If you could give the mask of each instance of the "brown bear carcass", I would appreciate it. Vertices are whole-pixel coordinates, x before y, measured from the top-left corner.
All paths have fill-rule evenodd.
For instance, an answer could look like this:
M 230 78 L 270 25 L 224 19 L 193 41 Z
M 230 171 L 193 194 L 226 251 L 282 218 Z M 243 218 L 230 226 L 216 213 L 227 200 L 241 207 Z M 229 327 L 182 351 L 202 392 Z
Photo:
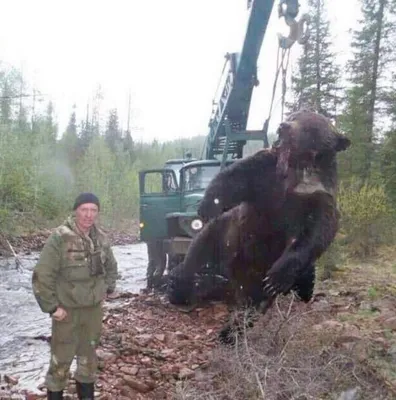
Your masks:
M 272 148 L 261 150 L 253 155 L 237 161 L 220 172 L 210 183 L 199 206 L 198 213 L 206 223 L 200 233 L 195 237 L 183 262 L 170 273 L 168 292 L 170 301 L 174 303 L 188 303 L 193 290 L 193 277 L 209 260 L 224 263 L 230 279 L 230 284 L 238 297 L 257 305 L 265 301 L 268 305 L 278 295 L 295 289 L 304 301 L 308 301 L 313 293 L 315 273 L 315 262 L 332 243 L 338 228 L 338 214 L 336 202 L 337 182 L 337 171 L 336 154 L 350 147 L 350 140 L 338 132 L 327 118 L 314 112 L 302 110 L 291 114 L 285 122 L 281 123 L 277 131 L 278 137 Z

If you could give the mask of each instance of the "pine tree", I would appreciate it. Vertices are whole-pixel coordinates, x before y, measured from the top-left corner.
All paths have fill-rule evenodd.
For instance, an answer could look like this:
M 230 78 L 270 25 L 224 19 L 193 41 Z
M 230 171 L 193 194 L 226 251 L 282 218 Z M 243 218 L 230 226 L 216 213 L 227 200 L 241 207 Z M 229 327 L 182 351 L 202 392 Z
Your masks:
M 104 97 L 102 86 L 100 84 L 96 86 L 95 92 L 93 97 L 92 110 L 92 117 L 90 125 L 91 125 L 92 132 L 94 136 L 99 136 L 102 132 L 102 117 L 101 108 Z
M 335 62 L 335 56 L 331 49 L 330 25 L 327 18 L 324 0 L 308 0 L 309 14 L 311 18 L 310 31 L 310 38 L 303 46 L 303 51 L 298 61 L 298 74 L 292 78 L 293 103 L 290 107 L 294 110 L 304 107 L 312 109 L 334 118 L 337 113 L 337 104 L 339 101 L 337 93 L 337 88 L 339 73 L 340 69 Z
M 74 104 L 72 113 L 70 117 L 68 125 L 66 129 L 66 133 L 77 136 L 77 132 L 76 115 L 76 104 Z
M 86 117 L 85 121 L 81 121 L 81 130 L 78 136 L 79 136 L 79 143 L 80 151 L 83 155 L 86 152 L 90 145 L 95 135 L 92 125 L 90 122 L 89 109 L 89 105 L 87 105 L 87 110 Z
M 396 74 L 392 73 L 392 84 L 384 97 L 384 99 L 386 106 L 386 112 L 390 119 L 390 129 L 385 133 L 385 137 L 382 143 L 381 150 L 381 169 L 382 177 L 384 182 L 385 190 L 394 207 L 396 206 Z
M 68 125 L 64 134 L 63 135 L 61 143 L 62 143 L 62 149 L 70 163 L 71 166 L 76 165 L 76 163 L 79 159 L 82 154 L 81 148 L 79 145 L 79 138 L 77 134 L 76 113 L 75 108 L 76 110 L 76 106 L 74 103 L 72 113 L 70 117 Z
M 16 95 L 15 88 L 11 79 L 7 76 L 5 76 L 1 84 L 1 98 L 0 103 L 1 123 L 5 125 L 10 125 L 12 121 L 13 117 L 13 112 L 12 107 L 13 103 L 13 99 Z
M 119 121 L 118 116 L 117 109 L 113 109 L 111 110 L 110 110 L 106 128 L 105 135 L 105 140 L 110 149 L 114 152 L 116 152 L 118 147 L 121 143 L 121 133 L 119 127 Z
M 353 51 L 353 57 L 348 64 L 350 75 L 349 80 L 352 86 L 347 92 L 347 100 L 344 114 L 340 120 L 341 126 L 353 142 L 354 153 L 347 161 L 345 155 L 341 155 L 340 160 L 344 167 L 344 172 L 349 176 L 355 176 L 364 182 L 372 175 L 376 154 L 377 143 L 376 130 L 376 118 L 381 116 L 380 101 L 383 96 L 381 83 L 388 64 L 390 60 L 387 51 L 390 45 L 389 36 L 389 18 L 391 10 L 389 0 L 360 0 L 362 14 L 362 18 L 359 22 L 360 26 L 353 33 L 353 39 L 351 44 Z
M 45 130 L 50 140 L 55 141 L 57 136 L 57 126 L 55 122 L 54 121 L 54 107 L 52 101 L 50 101 L 47 106 L 47 109 L 46 116 L 44 124 L 45 124 Z
M 130 132 L 131 131 L 127 130 L 124 138 L 123 139 L 123 149 L 127 156 L 131 165 L 135 160 L 136 159 L 135 152 L 135 145 Z

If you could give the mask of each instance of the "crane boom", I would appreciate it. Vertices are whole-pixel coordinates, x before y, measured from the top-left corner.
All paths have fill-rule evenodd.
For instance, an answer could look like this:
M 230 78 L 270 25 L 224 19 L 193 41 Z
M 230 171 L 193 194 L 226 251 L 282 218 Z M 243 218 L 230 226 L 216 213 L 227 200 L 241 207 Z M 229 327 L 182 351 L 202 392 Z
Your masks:
M 244 132 L 247 125 L 253 88 L 258 84 L 257 75 L 257 61 L 274 4 L 274 0 L 248 0 L 249 14 L 246 32 L 241 51 L 237 53 L 228 53 L 225 58 L 229 68 L 225 70 L 224 84 L 218 100 L 214 105 L 209 125 L 209 131 L 206 143 L 205 154 L 206 159 L 215 159 L 217 155 L 222 155 L 225 159 L 229 154 L 233 158 L 242 158 L 243 147 L 246 143 L 245 136 L 235 134 L 230 137 L 229 133 Z

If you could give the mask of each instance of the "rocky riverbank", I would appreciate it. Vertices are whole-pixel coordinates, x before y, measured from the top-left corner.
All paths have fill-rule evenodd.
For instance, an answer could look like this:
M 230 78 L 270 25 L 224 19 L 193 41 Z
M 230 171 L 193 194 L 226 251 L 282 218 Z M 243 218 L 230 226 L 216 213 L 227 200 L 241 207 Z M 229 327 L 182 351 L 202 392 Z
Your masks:
M 253 328 L 240 338 L 238 348 L 227 348 L 219 344 L 217 337 L 219 330 L 229 315 L 229 309 L 220 302 L 212 303 L 187 313 L 170 305 L 166 297 L 156 294 L 122 292 L 115 298 L 106 300 L 103 335 L 98 351 L 100 370 L 96 388 L 96 398 L 100 400 L 121 399 L 173 400 L 202 399 L 235 400 L 245 398 L 285 399 L 362 400 L 392 400 L 396 398 L 396 296 L 396 270 L 395 263 L 396 249 L 386 248 L 373 260 L 343 265 L 330 281 L 317 282 L 315 299 L 307 305 L 288 296 L 280 298 L 265 316 L 261 316 Z M 14 400 L 19 399 L 35 400 L 46 397 L 46 389 L 38 383 L 36 393 L 23 391 L 18 386 L 18 374 L 14 376 L 5 370 L 2 374 L 0 384 L 0 399 Z M 76 399 L 74 380 L 70 379 L 65 399 Z M 47 347 L 50 338 L 40 337 Z
M 229 313 L 227 307 L 220 303 L 214 303 L 204 308 L 198 308 L 191 312 L 185 313 L 173 307 L 161 296 L 150 294 L 139 294 L 123 293 L 107 301 L 105 306 L 104 331 L 98 351 L 100 373 L 96 386 L 97 398 L 104 400 L 117 399 L 121 400 L 132 399 L 171 399 L 178 383 L 188 380 L 198 381 L 205 379 L 203 374 L 209 365 L 211 353 L 217 342 L 217 332 Z M 45 398 L 47 392 L 42 385 L 37 388 L 42 392 L 34 393 L 17 390 L 18 377 L 4 375 L 0 395 L 0 399 L 25 398 L 29 400 Z M 74 380 L 71 378 L 64 399 L 76 399 Z M 49 342 L 51 338 L 43 337 L 39 339 Z
M 355 286 L 347 289 L 339 280 L 337 291 L 333 283 L 321 286 L 313 302 L 306 305 L 289 297 L 281 299 L 240 341 L 238 348 L 234 349 L 219 345 L 217 337 L 220 328 L 231 313 L 223 303 L 215 302 L 187 313 L 170 305 L 164 297 L 158 295 L 122 293 L 106 302 L 103 334 L 98 351 L 100 373 L 95 388 L 97 400 L 119 399 L 154 400 L 216 399 L 231 400 L 246 398 L 287 399 L 291 398 L 335 400 L 392 400 L 396 394 L 396 382 L 394 378 L 395 319 L 394 314 L 396 304 L 393 298 L 369 299 L 363 294 L 368 287 Z M 0 392 L 0 399 L 45 399 L 47 390 L 41 384 L 37 393 L 17 391 L 18 376 L 3 376 L 3 386 Z M 72 372 L 64 399 L 77 399 Z

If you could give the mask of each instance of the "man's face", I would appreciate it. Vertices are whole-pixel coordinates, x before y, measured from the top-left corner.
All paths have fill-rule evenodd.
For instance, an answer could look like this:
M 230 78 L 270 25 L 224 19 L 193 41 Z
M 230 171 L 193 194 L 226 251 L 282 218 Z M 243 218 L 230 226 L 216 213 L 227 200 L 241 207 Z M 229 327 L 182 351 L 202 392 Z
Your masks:
M 79 206 L 75 211 L 76 218 L 76 222 L 80 229 L 87 231 L 92 227 L 95 222 L 99 212 L 99 210 L 96 204 L 91 203 L 87 203 Z

